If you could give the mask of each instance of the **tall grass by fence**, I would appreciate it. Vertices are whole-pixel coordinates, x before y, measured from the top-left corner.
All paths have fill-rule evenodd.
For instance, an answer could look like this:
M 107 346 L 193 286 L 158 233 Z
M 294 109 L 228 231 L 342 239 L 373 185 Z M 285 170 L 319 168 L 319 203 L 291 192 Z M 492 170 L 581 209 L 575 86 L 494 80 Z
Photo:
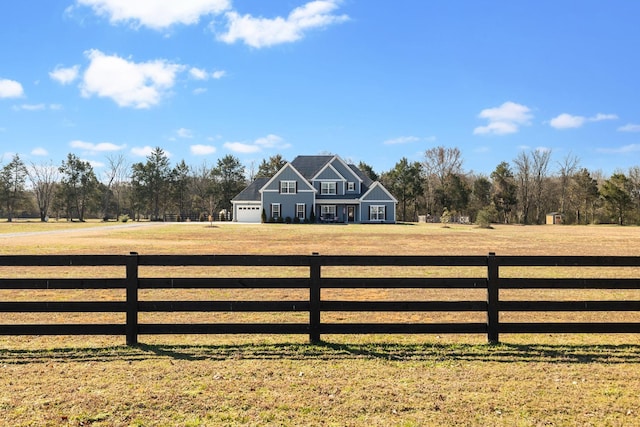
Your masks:
M 36 270 L 41 267 L 125 267 L 122 277 L 59 278 L 0 277 L 0 290 L 19 290 L 30 291 L 60 289 L 123 289 L 124 299 L 119 301 L 7 301 L 0 295 L 0 313 L 126 313 L 125 323 L 41 324 L 0 324 L 0 335 L 125 335 L 127 345 L 137 345 L 139 335 L 154 334 L 307 334 L 311 342 L 318 342 L 324 334 L 486 334 L 489 343 L 498 343 L 501 333 L 640 333 L 640 322 L 501 322 L 501 313 L 518 312 L 640 312 L 640 298 L 621 300 L 502 300 L 500 290 L 569 289 L 592 290 L 615 289 L 640 290 L 640 269 L 636 277 L 545 277 L 541 278 L 500 276 L 500 268 L 569 268 L 573 269 L 619 267 L 640 268 L 640 257 L 580 256 L 499 256 L 491 252 L 486 256 L 332 256 L 313 254 L 308 256 L 220 255 L 131 255 L 38 255 L 0 256 L 0 267 L 28 267 Z M 481 289 L 485 297 L 475 300 L 433 301 L 413 300 L 409 301 L 331 300 L 322 298 L 323 289 Z M 139 291 L 153 289 L 302 289 L 309 297 L 298 300 L 145 300 L 139 298 Z M 308 321 L 271 323 L 149 323 L 139 322 L 139 314 L 154 312 L 308 312 Z M 376 322 L 322 322 L 322 314 L 332 312 L 468 312 L 485 313 L 487 321 L 445 323 L 431 322 L 380 323 Z M 140 275 L 140 269 L 147 267 L 300 267 L 309 273 L 298 277 L 149 277 Z M 322 274 L 325 267 L 377 268 L 382 267 L 451 267 L 484 271 L 482 277 L 384 277 L 336 277 Z

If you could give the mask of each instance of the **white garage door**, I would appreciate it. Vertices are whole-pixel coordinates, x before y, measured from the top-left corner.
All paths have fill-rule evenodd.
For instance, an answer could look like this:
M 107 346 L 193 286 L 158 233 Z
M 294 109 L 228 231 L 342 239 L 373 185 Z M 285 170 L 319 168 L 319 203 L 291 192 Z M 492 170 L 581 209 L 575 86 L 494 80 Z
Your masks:
M 255 205 L 238 205 L 237 210 L 237 222 L 252 223 L 257 223 L 261 222 L 261 214 L 260 207 Z

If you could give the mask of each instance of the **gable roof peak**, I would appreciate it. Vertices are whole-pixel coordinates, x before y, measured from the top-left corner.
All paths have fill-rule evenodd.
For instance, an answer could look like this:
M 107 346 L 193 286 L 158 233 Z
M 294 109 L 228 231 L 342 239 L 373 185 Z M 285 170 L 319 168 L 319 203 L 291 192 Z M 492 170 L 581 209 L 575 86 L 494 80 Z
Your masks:
M 291 162 L 287 162 L 282 168 L 262 186 L 259 191 L 261 193 L 274 182 L 276 182 L 280 176 L 288 169 L 292 170 L 295 174 L 295 175 L 299 177 L 302 182 L 306 184 L 309 188 L 313 190 L 313 186 L 311 184 L 307 179 Z

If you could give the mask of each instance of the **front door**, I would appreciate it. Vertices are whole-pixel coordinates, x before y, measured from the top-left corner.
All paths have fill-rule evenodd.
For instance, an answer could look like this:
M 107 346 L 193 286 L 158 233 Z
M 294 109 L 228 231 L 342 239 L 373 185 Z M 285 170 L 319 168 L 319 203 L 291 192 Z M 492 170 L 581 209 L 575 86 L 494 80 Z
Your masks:
M 354 222 L 355 220 L 355 206 L 347 206 L 347 214 L 348 222 Z

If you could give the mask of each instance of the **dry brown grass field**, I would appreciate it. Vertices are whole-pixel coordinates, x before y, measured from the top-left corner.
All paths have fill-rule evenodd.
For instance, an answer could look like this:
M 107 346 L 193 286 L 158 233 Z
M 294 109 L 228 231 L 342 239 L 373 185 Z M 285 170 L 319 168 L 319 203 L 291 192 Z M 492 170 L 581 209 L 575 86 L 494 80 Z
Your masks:
M 141 346 L 126 347 L 123 337 L 47 336 L 28 337 L 0 336 L 0 426 L 215 426 L 219 425 L 418 426 L 497 426 L 640 426 L 640 343 L 637 335 L 554 335 L 501 335 L 501 345 L 487 346 L 485 336 L 460 335 L 323 336 L 323 344 L 309 345 L 306 336 L 220 336 L 212 335 L 140 336 Z M 436 224 L 378 225 L 247 225 L 224 223 L 161 224 L 157 223 L 24 223 L 0 224 L 0 255 L 25 254 L 163 254 L 264 254 L 479 255 L 495 252 L 500 255 L 640 255 L 640 228 L 605 226 L 495 226 L 494 230 L 455 225 L 445 228 Z M 468 291 L 378 291 L 335 290 L 322 297 L 386 300 L 426 298 L 438 300 L 483 298 L 482 293 L 470 296 Z M 122 295 L 114 291 L 64 291 L 34 292 L 0 290 L 0 301 L 47 299 L 93 300 L 120 299 Z M 549 291 L 532 295 L 532 291 L 511 295 L 511 299 L 613 299 L 640 300 L 640 295 L 631 291 Z M 173 269 L 141 270 L 141 275 L 305 275 L 297 269 L 225 269 Z M 40 314 L 0 314 L 0 323 L 124 321 L 121 315 Z M 0 268 L 3 277 L 120 276 L 120 269 L 79 268 L 75 270 Z M 300 321 L 299 315 L 262 314 L 238 316 L 176 313 L 167 321 Z M 545 269 L 523 271 L 515 269 L 500 274 L 527 275 L 605 276 L 612 274 L 640 277 L 635 269 L 565 271 Z M 469 320 L 446 313 L 414 314 L 371 314 L 366 321 L 447 321 Z M 378 268 L 365 275 L 479 275 L 482 271 Z M 165 295 L 182 299 L 247 298 L 230 291 L 181 291 Z M 534 318 L 556 321 L 602 321 L 602 315 L 559 313 Z M 249 298 L 278 299 L 297 298 L 294 291 L 257 292 Z M 611 321 L 640 321 L 639 312 L 605 315 Z M 363 271 L 337 268 L 327 274 L 364 275 Z M 355 321 L 351 314 L 337 314 L 331 321 Z M 517 313 L 507 321 L 528 320 L 531 314 Z M 140 321 L 163 321 L 162 316 L 151 314 Z M 141 293 L 141 298 L 158 297 Z

